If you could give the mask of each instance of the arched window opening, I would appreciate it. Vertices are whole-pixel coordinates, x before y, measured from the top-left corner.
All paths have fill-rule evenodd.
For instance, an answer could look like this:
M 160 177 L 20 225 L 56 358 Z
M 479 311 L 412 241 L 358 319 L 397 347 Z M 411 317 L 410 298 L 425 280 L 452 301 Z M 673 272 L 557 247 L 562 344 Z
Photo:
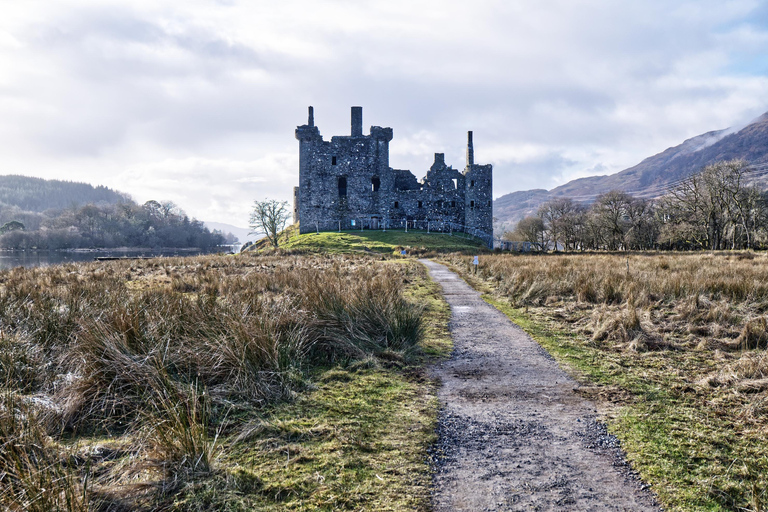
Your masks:
M 379 177 L 375 176 L 371 178 L 372 188 L 372 192 L 378 192 L 380 187 L 380 181 Z

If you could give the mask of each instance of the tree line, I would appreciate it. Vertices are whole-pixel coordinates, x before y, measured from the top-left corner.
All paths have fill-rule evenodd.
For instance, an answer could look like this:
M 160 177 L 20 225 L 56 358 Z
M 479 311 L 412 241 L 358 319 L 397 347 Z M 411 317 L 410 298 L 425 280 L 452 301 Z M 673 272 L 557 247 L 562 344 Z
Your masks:
M 40 212 L 51 209 L 59 210 L 89 204 L 106 204 L 133 203 L 132 199 L 126 194 L 103 186 L 95 186 L 85 183 L 56 180 L 52 180 L 16 175 L 5 175 L 0 177 L 0 204 L 3 208 L 8 207 L 16 207 L 23 211 Z
M 190 218 L 172 202 L 148 201 L 141 206 L 129 200 L 115 204 L 91 204 L 60 209 L 49 209 L 43 212 L 26 211 L 14 206 L 0 209 L 0 247 L 4 249 L 26 249 L 56 250 L 63 249 L 132 247 L 177 248 L 192 247 L 206 249 L 234 241 L 232 235 L 210 230 L 200 221 Z
M 656 199 L 637 198 L 623 191 L 611 191 L 601 195 L 589 206 L 566 198 L 553 199 L 542 205 L 536 215 L 523 218 L 512 232 L 505 233 L 504 239 L 529 242 L 537 250 L 650 250 L 747 249 L 768 247 L 768 195 L 750 181 L 752 171 L 744 160 L 731 160 L 713 164 L 672 186 L 666 194 Z

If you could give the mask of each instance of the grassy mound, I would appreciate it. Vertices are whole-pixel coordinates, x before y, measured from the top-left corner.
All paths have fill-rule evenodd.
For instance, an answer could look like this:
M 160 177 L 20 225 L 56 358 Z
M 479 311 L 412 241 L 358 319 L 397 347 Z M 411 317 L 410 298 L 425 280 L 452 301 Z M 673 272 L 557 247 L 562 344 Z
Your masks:
M 334 254 L 356 252 L 391 254 L 405 249 L 409 255 L 415 254 L 420 255 L 432 253 L 467 252 L 475 253 L 487 250 L 484 242 L 474 237 L 462 233 L 446 234 L 421 231 L 351 231 L 298 234 L 297 229 L 287 228 L 281 249 L 304 252 L 321 252 Z M 270 245 L 264 240 L 253 245 L 254 250 L 268 249 Z

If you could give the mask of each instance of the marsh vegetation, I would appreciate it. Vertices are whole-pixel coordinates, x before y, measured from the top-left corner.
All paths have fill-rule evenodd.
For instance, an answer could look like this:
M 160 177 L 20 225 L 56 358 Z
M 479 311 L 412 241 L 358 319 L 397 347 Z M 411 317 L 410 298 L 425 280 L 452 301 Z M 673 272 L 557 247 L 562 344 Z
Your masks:
M 452 256 L 444 258 L 505 312 L 528 331 L 583 382 L 578 391 L 603 404 L 611 429 L 621 440 L 630 460 L 669 510 L 763 510 L 768 500 L 768 463 L 766 435 L 768 428 L 768 255 L 749 252 L 725 253 L 566 254 L 532 256 L 484 255 L 477 274 L 473 274 L 468 256 Z
M 425 352 L 445 353 L 445 337 L 426 320 L 443 309 L 420 265 L 361 256 L 248 255 L 234 257 L 214 256 L 84 264 L 0 271 L 0 507 L 10 510 L 220 510 L 355 509 L 389 503 L 396 508 L 416 509 L 426 507 L 428 477 L 424 454 L 432 435 L 435 405 L 430 384 L 415 364 Z

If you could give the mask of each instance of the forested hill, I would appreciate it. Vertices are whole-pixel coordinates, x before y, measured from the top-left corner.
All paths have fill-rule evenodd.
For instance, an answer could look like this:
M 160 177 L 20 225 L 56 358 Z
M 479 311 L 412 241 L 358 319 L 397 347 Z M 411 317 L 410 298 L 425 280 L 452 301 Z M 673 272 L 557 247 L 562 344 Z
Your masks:
M 138 248 L 190 248 L 211 249 L 225 242 L 232 242 L 235 237 L 205 227 L 203 222 L 189 217 L 173 202 L 150 200 L 140 206 L 126 194 L 102 186 L 94 187 L 88 184 L 17 176 L 0 176 L 0 249 L 46 250 L 129 247 Z
M 62 209 L 89 204 L 102 205 L 125 203 L 133 202 L 128 195 L 103 186 L 94 186 L 84 183 L 56 180 L 52 180 L 16 175 L 0 176 L 0 206 L 14 206 L 22 210 L 30 212 L 42 212 L 49 209 Z

